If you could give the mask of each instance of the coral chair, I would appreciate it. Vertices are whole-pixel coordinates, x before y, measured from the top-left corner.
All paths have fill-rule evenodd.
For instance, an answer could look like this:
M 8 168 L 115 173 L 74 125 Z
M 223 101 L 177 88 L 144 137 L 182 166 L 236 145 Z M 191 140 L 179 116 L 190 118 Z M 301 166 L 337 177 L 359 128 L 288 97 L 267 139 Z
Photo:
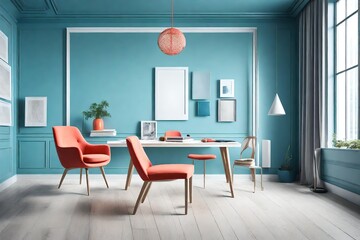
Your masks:
M 193 166 L 194 164 L 194 160 L 199 160 L 203 161 L 203 186 L 205 189 L 205 184 L 206 168 L 206 161 L 208 160 L 212 160 L 216 159 L 216 155 L 210 154 L 190 154 L 189 153 L 188 158 L 193 159 Z
M 152 182 L 157 181 L 168 181 L 180 179 L 185 179 L 185 215 L 188 211 L 188 201 L 192 202 L 192 178 L 194 171 L 194 166 L 189 164 L 169 164 L 153 165 L 146 154 L 139 140 L 136 136 L 131 136 L 126 138 L 127 147 L 132 161 L 138 173 L 144 182 L 136 202 L 135 207 L 133 213 L 135 215 L 137 211 L 139 204 L 144 202 L 151 186 Z
M 232 175 L 232 180 L 234 176 L 234 167 L 237 166 L 246 167 L 250 169 L 252 177 L 252 179 L 254 182 L 254 191 L 255 193 L 256 181 L 256 169 L 260 169 L 261 171 L 261 188 L 263 191 L 262 178 L 262 169 L 260 166 L 256 166 L 255 163 L 256 142 L 256 137 L 254 136 L 248 136 L 243 140 L 240 155 L 240 159 L 238 159 L 234 160 Z M 251 156 L 248 158 L 242 158 L 242 155 L 244 151 L 249 148 L 251 148 Z
M 202 160 L 204 164 L 203 183 L 204 188 L 205 188 L 205 184 L 206 166 L 206 162 L 207 160 L 211 160 L 216 159 L 216 155 L 210 154 L 189 154 L 188 157 L 189 158 L 193 160 L 193 166 L 194 164 L 194 160 Z M 168 137 L 177 137 L 177 136 L 181 137 L 182 135 L 180 131 L 174 130 L 170 130 L 165 132 L 165 138 Z
M 89 144 L 83 137 L 78 128 L 71 126 L 53 126 L 53 134 L 55 142 L 57 153 L 60 161 L 62 165 L 65 169 L 61 178 L 58 188 L 60 188 L 65 177 L 68 171 L 76 168 L 80 168 L 80 185 L 81 183 L 82 174 L 82 170 L 84 167 L 86 171 L 87 191 L 88 196 L 90 193 L 88 175 L 88 168 L 94 168 L 99 167 L 106 184 L 107 188 L 109 188 L 105 175 L 103 167 L 107 165 L 110 161 L 111 156 L 110 151 L 110 147 L 107 145 L 97 145 Z

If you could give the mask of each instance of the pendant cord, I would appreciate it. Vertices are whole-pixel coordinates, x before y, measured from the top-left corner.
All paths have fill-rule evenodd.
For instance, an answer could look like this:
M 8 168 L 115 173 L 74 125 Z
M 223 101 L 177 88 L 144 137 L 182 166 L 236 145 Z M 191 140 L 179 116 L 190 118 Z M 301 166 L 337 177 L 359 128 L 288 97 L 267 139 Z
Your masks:
M 174 0 L 172 0 L 172 12 L 171 25 L 172 29 L 173 28 L 173 24 L 174 12 Z

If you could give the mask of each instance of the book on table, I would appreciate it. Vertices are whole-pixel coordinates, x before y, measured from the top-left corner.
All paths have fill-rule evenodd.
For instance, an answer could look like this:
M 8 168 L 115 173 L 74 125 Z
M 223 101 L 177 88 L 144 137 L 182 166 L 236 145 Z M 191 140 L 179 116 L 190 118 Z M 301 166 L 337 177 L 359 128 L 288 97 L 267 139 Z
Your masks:
M 90 137 L 101 137 L 112 136 L 116 136 L 117 133 L 115 129 L 105 129 L 101 130 L 91 130 Z

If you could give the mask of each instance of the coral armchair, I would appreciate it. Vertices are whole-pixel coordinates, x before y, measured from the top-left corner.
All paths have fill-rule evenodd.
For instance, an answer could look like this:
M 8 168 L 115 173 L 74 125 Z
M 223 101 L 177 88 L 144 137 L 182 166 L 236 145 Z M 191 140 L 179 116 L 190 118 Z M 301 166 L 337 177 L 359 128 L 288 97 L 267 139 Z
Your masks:
M 103 167 L 107 165 L 110 161 L 111 157 L 110 148 L 108 145 L 93 144 L 89 144 L 84 138 L 80 132 L 78 128 L 71 126 L 53 126 L 53 134 L 57 152 L 60 161 L 62 165 L 65 169 L 61 178 L 58 188 L 60 188 L 65 177 L 68 171 L 76 168 L 80 168 L 80 183 L 81 185 L 82 174 L 82 170 L 84 167 L 86 171 L 87 191 L 88 196 L 90 192 L 89 186 L 88 175 L 88 168 L 94 168 L 99 167 L 105 181 L 107 188 L 109 188 L 105 175 Z
M 189 164 L 167 164 L 153 165 L 146 154 L 139 140 L 136 136 L 131 136 L 126 139 L 127 147 L 133 163 L 138 173 L 144 182 L 136 203 L 133 214 L 135 215 L 140 202 L 143 203 L 151 186 L 152 182 L 157 181 L 170 181 L 180 179 L 185 179 L 185 215 L 188 211 L 188 201 L 192 202 L 192 178 L 194 171 L 194 166 Z

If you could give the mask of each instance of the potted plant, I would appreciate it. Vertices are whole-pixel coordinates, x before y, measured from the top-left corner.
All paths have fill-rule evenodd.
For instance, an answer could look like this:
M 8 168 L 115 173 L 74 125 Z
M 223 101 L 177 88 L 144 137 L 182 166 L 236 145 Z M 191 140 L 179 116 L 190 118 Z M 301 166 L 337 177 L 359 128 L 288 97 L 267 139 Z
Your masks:
M 345 141 L 346 140 L 340 140 L 336 139 L 336 135 L 333 135 L 333 146 L 338 148 L 351 149 L 360 149 L 360 139 L 349 140 Z
M 284 162 L 278 170 L 278 177 L 280 182 L 292 182 L 295 180 L 296 174 L 296 173 L 293 168 L 292 163 L 292 156 L 291 152 L 290 145 L 289 145 L 284 158 Z
M 109 105 L 107 101 L 104 100 L 99 103 L 92 103 L 90 106 L 88 111 L 83 111 L 83 114 L 86 120 L 90 118 L 94 118 L 93 123 L 93 129 L 96 130 L 100 130 L 104 129 L 104 123 L 102 118 L 105 117 L 111 117 L 110 113 L 106 110 Z

